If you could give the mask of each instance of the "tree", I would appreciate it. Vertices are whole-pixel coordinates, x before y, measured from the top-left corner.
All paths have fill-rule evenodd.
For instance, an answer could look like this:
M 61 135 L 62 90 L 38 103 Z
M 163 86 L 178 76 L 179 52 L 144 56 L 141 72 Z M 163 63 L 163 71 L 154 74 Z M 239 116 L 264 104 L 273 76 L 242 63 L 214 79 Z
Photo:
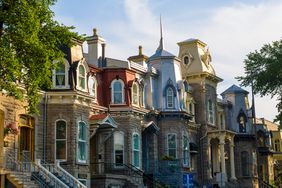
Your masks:
M 258 52 L 257 50 L 248 54 L 246 59 L 244 60 L 245 66 L 245 76 L 237 77 L 243 86 L 252 86 L 255 94 L 260 94 L 261 96 L 270 95 L 271 97 L 278 96 L 278 103 L 276 106 L 278 110 L 275 121 L 279 123 L 279 128 L 282 129 L 282 40 L 273 42 L 272 44 L 265 44 Z
M 37 112 L 37 105 L 40 99 L 39 90 L 44 86 L 50 87 L 51 83 L 50 79 L 53 66 L 57 66 L 52 63 L 55 60 L 61 60 L 65 55 L 59 50 L 60 46 L 65 45 L 72 46 L 71 38 L 80 38 L 76 33 L 72 32 L 73 27 L 67 27 L 53 20 L 54 14 L 49 8 L 57 1 L 55 0 L 0 0 L 0 83 L 0 91 L 6 91 L 7 95 L 16 97 L 18 99 L 27 99 L 29 106 L 29 112 L 33 113 Z M 17 83 L 15 82 L 20 80 L 25 90 L 19 88 Z

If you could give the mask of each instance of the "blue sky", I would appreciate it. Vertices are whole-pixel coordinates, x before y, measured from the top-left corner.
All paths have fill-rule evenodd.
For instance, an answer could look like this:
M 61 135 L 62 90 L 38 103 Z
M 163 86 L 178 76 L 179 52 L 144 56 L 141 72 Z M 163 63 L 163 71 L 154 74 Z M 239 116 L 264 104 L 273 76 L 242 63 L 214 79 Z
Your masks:
M 190 38 L 197 38 L 208 44 L 212 57 L 212 63 L 218 76 L 225 80 L 218 87 L 218 95 L 233 84 L 239 85 L 235 77 L 243 74 L 244 68 L 243 60 L 249 52 L 259 49 L 262 45 L 281 38 L 282 34 L 282 0 L 202 0 L 200 1 L 192 0 L 83 0 L 79 1 L 75 0 L 59 0 L 52 8 L 55 14 L 55 19 L 61 23 L 68 25 L 72 25 L 76 27 L 75 31 L 81 34 L 92 35 L 92 28 L 97 28 L 98 32 L 106 41 L 106 56 L 126 60 L 130 55 L 137 55 L 138 45 L 142 45 L 144 53 L 149 56 L 153 54 L 158 45 L 159 37 L 159 18 L 162 14 L 164 41 L 164 45 L 167 50 L 177 55 L 178 51 L 177 42 Z M 256 100 L 257 116 L 266 118 L 272 121 L 277 112 L 275 107 L 276 101 L 267 97 L 256 96 Z

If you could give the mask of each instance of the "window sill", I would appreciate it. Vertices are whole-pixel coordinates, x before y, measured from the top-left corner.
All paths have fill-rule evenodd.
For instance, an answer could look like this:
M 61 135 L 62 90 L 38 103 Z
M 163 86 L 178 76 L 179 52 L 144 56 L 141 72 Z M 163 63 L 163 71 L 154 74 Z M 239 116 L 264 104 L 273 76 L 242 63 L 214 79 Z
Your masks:
M 124 105 L 128 105 L 125 103 L 110 103 L 111 106 L 115 106 Z
M 87 166 L 87 164 L 88 166 L 87 161 L 82 161 L 78 160 L 77 163 L 79 165 Z

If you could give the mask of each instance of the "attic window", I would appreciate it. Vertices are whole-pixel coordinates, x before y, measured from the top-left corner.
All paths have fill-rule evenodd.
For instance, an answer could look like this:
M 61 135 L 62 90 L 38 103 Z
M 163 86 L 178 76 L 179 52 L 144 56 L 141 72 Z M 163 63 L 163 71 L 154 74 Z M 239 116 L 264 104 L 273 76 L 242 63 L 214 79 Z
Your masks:
M 188 56 L 185 56 L 184 59 L 184 64 L 187 65 L 188 65 L 190 61 Z

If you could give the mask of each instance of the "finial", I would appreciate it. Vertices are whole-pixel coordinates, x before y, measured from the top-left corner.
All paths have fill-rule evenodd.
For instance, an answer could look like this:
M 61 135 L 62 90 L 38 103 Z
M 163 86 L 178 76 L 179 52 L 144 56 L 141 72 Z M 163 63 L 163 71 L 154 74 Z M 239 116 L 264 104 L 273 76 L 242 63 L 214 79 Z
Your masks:
M 160 41 L 159 46 L 157 50 L 162 50 L 163 48 L 163 38 L 162 27 L 162 23 L 161 14 L 160 16 Z
M 95 28 L 93 28 L 93 36 L 97 36 L 97 29 Z
M 142 47 L 143 46 L 139 45 L 139 55 L 142 55 Z

